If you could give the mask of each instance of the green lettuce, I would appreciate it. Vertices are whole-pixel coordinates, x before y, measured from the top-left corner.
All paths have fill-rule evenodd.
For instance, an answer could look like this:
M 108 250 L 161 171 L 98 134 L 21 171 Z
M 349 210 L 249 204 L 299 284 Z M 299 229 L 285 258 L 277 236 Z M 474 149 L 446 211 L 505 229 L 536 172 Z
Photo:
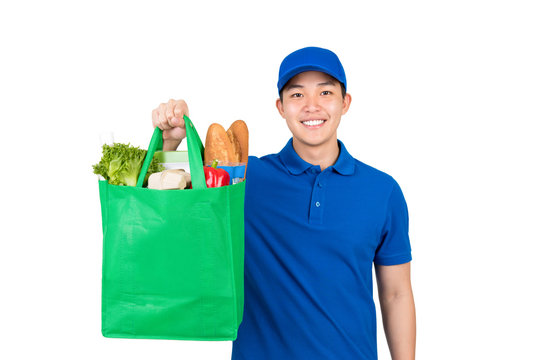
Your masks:
M 103 145 L 103 154 L 100 163 L 93 165 L 94 173 L 103 176 L 110 184 L 115 185 L 136 186 L 137 180 L 146 155 L 147 151 L 138 147 L 131 146 L 130 144 L 115 143 L 111 146 L 106 144 Z M 148 169 L 144 182 L 145 185 L 150 174 L 164 170 L 164 167 L 154 158 L 153 158 Z

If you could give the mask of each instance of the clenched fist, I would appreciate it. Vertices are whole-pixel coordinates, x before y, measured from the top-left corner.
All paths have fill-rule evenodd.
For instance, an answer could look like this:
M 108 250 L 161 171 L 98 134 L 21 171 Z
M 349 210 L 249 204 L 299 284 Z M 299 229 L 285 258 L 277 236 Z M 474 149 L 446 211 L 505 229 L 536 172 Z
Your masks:
M 166 103 L 161 103 L 157 108 L 152 111 L 152 123 L 154 127 L 159 127 L 163 132 L 163 151 L 175 151 L 183 139 L 186 137 L 185 124 L 183 117 L 185 115 L 189 116 L 188 108 L 186 102 L 183 100 L 175 100 L 171 99 Z

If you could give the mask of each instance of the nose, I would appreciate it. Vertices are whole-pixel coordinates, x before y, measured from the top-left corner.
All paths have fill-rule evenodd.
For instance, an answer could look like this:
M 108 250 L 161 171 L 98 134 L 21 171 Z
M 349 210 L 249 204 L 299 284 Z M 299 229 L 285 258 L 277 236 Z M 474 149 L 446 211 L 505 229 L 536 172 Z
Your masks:
M 308 95 L 310 96 L 305 96 L 305 110 L 310 112 L 314 112 L 318 110 L 319 110 L 319 106 L 318 99 L 316 96 L 312 96 Z

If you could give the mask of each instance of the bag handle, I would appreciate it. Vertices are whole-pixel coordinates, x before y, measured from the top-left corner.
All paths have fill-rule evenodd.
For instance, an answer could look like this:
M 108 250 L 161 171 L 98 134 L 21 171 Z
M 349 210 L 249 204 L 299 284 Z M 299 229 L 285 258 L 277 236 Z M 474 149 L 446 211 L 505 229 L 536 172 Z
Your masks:
M 184 116 L 185 126 L 186 132 L 188 151 L 189 164 L 191 177 L 192 189 L 207 189 L 202 160 L 204 155 L 204 148 L 197 132 L 191 120 L 185 115 Z M 159 127 L 155 127 L 144 162 L 141 169 L 136 187 L 142 187 L 146 175 L 150 164 L 156 151 L 158 150 L 162 150 L 163 146 L 162 131 Z

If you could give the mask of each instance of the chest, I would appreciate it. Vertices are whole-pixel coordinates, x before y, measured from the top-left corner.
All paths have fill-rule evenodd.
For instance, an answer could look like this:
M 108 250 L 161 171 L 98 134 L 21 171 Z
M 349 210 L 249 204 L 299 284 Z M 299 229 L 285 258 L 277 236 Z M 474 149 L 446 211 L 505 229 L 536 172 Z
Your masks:
M 363 184 L 360 178 L 352 176 L 344 176 L 331 172 L 311 172 L 299 176 L 268 171 L 266 175 L 254 178 L 247 188 L 245 208 L 247 224 L 255 228 L 277 246 L 282 243 L 289 249 L 298 248 L 297 252 L 318 251 L 347 254 L 353 253 L 368 260 L 372 257 L 379 243 L 380 233 L 384 219 L 381 200 L 367 184 Z

